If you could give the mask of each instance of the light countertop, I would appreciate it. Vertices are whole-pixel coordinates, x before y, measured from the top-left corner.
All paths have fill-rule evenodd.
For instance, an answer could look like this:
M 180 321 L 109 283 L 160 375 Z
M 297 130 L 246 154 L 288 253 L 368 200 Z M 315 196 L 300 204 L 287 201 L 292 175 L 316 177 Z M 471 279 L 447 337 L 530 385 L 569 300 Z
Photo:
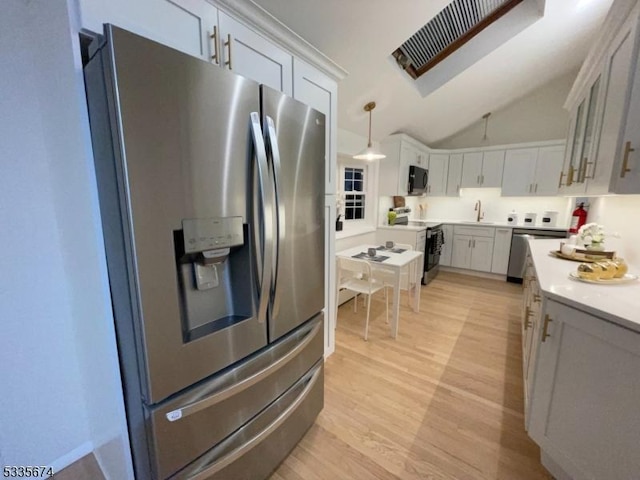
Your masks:
M 599 285 L 580 282 L 569 278 L 569 273 L 575 271 L 579 263 L 552 257 L 549 252 L 559 248 L 559 239 L 545 239 L 543 240 L 529 240 L 529 245 L 538 281 L 541 289 L 547 297 L 635 331 L 640 332 L 640 280 L 628 284 L 608 285 Z M 629 273 L 637 276 L 640 272 L 638 266 L 629 265 Z
M 451 225 L 476 226 L 502 228 L 510 228 L 527 229 L 544 230 L 567 231 L 569 227 L 563 227 L 559 226 L 553 227 L 538 225 L 512 225 L 504 223 L 483 222 L 479 223 L 459 220 L 431 220 L 416 220 L 410 219 L 409 222 L 416 222 L 425 223 L 425 225 L 382 225 L 378 226 L 378 229 L 401 230 L 418 231 L 423 230 L 429 227 L 445 224 Z

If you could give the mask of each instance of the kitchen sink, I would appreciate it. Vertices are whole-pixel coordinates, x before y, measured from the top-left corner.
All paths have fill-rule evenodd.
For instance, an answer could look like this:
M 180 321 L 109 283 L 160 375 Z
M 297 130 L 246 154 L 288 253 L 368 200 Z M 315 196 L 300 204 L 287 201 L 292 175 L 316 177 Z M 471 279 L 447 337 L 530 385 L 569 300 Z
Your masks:
M 481 222 L 473 221 L 462 221 L 461 223 L 469 224 L 486 225 L 490 225 L 495 223 L 496 222 L 480 221 Z

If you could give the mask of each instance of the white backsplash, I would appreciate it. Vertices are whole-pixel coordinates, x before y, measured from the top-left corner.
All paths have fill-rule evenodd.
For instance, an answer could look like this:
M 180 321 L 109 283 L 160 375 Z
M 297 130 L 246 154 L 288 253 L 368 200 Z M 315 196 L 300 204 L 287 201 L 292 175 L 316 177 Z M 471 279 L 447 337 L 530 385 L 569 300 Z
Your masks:
M 482 210 L 484 214 L 484 222 L 506 223 L 508 214 L 515 210 L 518 215 L 518 224 L 522 226 L 525 213 L 533 212 L 537 214 L 537 225 L 541 225 L 541 218 L 544 212 L 549 210 L 558 212 L 557 227 L 568 227 L 574 199 L 562 197 L 500 197 L 500 188 L 490 189 L 486 188 L 478 189 L 469 188 L 460 190 L 460 197 L 405 197 L 406 205 L 412 209 L 411 218 L 420 218 L 419 204 L 426 205 L 426 218 L 430 220 L 448 220 L 471 221 L 476 219 L 474 208 L 477 200 L 482 201 Z M 379 224 L 386 223 L 386 213 L 393 204 L 392 197 L 379 197 Z
M 637 267 L 640 267 L 640 246 L 638 242 L 640 238 L 640 195 L 627 195 L 623 196 L 606 196 L 592 199 L 587 221 L 598 223 L 604 226 L 607 233 L 618 234 L 619 238 L 609 237 L 605 239 L 605 248 L 615 250 L 629 262 Z M 639 273 L 635 271 L 631 273 Z

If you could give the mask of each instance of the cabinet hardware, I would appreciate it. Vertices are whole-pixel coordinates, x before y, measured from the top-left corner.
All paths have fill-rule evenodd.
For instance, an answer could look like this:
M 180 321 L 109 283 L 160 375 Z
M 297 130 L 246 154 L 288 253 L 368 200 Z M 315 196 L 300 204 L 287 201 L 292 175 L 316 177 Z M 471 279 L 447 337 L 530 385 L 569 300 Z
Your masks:
M 210 36 L 210 37 L 213 41 L 213 48 L 214 52 L 211 56 L 211 60 L 217 65 L 219 65 L 219 53 L 218 36 L 217 27 L 215 24 L 213 27 L 213 32 Z
M 531 193 L 532 191 L 532 184 L 529 184 L 528 192 Z
M 538 184 L 536 183 L 535 182 L 534 189 L 534 193 L 537 193 L 538 188 Z
M 574 165 L 569 165 L 568 171 L 567 175 L 566 186 L 571 186 L 573 183 L 573 181 L 575 170 L 573 166 Z
M 583 174 L 582 178 L 584 182 L 585 179 L 593 179 L 594 177 L 595 171 L 596 170 L 592 171 L 591 175 L 587 175 L 587 173 L 588 165 L 592 165 L 595 163 L 593 162 L 586 162 L 585 165 Z
M 523 321 L 525 331 L 532 326 L 532 324 L 529 320 L 529 315 L 530 317 L 533 312 L 531 311 L 529 306 L 528 305 L 525 309 L 524 322 Z
M 629 158 L 630 153 L 635 151 L 635 149 L 631 147 L 631 142 L 627 141 L 625 145 L 625 149 L 623 159 L 622 165 L 622 169 L 620 175 L 621 178 L 625 178 L 626 173 L 631 172 L 631 170 L 628 166 Z
M 460 187 L 461 186 L 457 185 L 456 191 L 459 195 L 460 188 Z
M 483 186 L 484 182 L 484 175 L 481 175 L 481 183 Z
M 476 244 L 476 242 L 474 238 L 473 240 L 473 248 L 475 248 Z
M 542 338 L 541 342 L 545 342 L 546 338 L 550 337 L 551 336 L 548 332 L 548 326 L 551 321 L 552 323 L 552 320 L 547 313 L 545 316 L 543 328 Z
M 558 185 L 558 189 L 560 189 L 564 184 L 563 185 L 562 180 L 563 178 L 566 174 L 562 171 L 561 170 Z
M 480 175 L 478 175 L 477 178 L 477 183 L 479 186 L 480 182 Z
M 227 61 L 225 61 L 225 65 L 228 65 L 229 70 L 232 70 L 232 39 L 231 34 L 227 34 L 227 41 L 223 43 L 228 48 L 228 52 Z
M 471 239 L 470 239 L 468 244 L 468 248 L 471 248 Z
M 541 299 L 541 296 L 537 294 L 533 294 L 533 300 L 535 303 L 539 303 Z

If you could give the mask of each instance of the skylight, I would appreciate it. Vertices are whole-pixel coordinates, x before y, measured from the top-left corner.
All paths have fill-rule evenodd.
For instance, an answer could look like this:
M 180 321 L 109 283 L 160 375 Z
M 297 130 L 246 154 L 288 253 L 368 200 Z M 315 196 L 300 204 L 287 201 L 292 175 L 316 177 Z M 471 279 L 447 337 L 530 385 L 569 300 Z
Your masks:
M 487 27 L 507 13 L 524 0 L 454 0 L 443 9 L 424 26 L 397 49 L 392 54 L 398 64 L 412 77 L 416 79 L 437 65 L 469 41 Z

